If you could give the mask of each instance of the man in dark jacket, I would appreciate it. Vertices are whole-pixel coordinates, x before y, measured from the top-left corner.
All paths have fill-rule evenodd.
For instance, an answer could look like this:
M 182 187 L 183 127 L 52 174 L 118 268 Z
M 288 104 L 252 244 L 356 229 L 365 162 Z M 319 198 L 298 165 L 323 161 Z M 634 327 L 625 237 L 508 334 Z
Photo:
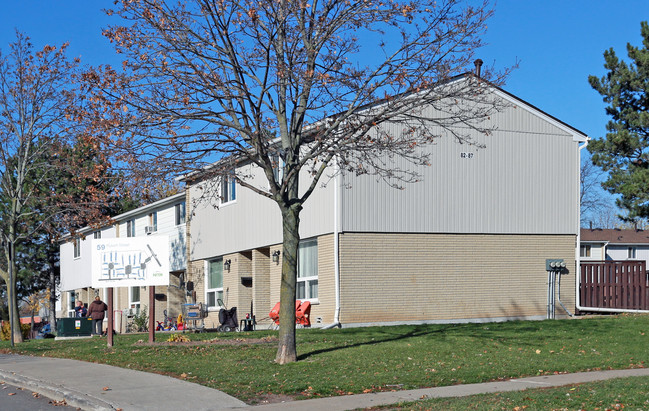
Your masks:
M 106 304 L 102 302 L 99 296 L 96 296 L 94 301 L 90 305 L 87 312 L 88 316 L 92 318 L 92 329 L 91 333 L 94 335 L 102 335 L 102 326 L 103 320 L 105 316 L 105 312 L 108 308 Z

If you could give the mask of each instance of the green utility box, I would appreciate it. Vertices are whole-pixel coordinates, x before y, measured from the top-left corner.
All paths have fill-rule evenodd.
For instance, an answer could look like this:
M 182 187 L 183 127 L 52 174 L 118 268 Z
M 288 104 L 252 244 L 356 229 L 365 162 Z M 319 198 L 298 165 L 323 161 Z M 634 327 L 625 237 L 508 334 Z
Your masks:
M 57 336 L 61 337 L 84 336 L 91 336 L 92 328 L 92 318 L 58 318 L 57 321 Z

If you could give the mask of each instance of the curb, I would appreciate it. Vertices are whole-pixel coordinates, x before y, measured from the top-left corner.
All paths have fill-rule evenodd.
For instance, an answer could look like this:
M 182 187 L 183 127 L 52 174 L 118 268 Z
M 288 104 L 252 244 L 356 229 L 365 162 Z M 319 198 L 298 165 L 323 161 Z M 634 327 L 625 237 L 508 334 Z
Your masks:
M 59 386 L 55 386 L 48 382 L 19 375 L 13 372 L 7 372 L 0 370 L 0 378 L 9 384 L 30 390 L 57 401 L 65 400 L 67 405 L 85 410 L 112 411 L 117 409 L 110 404 L 100 399 L 87 394 Z

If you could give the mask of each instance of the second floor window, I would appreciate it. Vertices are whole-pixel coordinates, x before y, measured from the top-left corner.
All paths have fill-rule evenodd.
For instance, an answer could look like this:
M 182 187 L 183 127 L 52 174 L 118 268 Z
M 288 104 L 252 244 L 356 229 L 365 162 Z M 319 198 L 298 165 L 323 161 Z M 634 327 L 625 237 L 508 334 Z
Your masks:
M 175 223 L 176 225 L 180 225 L 185 223 L 185 202 L 181 202 L 183 203 L 176 204 L 175 207 Z
M 634 247 L 628 247 L 627 252 L 627 258 L 631 259 L 635 259 L 636 257 L 636 248 Z
M 589 245 L 582 245 L 580 248 L 580 256 L 583 257 L 590 257 L 591 255 L 591 246 Z
M 281 185 L 284 173 L 284 168 L 285 164 L 278 154 L 276 154 L 271 156 L 271 160 L 273 169 L 273 173 L 275 180 L 279 186 L 280 185 Z
M 157 212 L 153 212 L 149 214 L 149 223 L 150 231 L 155 232 L 157 231 Z
M 81 252 L 81 239 L 77 238 L 76 238 L 73 243 L 73 257 L 76 258 L 80 258 Z
M 132 219 L 127 221 L 127 237 L 135 237 L 135 220 Z
M 236 200 L 236 181 L 234 176 L 223 176 L 221 183 L 221 199 L 222 203 L 230 202 Z

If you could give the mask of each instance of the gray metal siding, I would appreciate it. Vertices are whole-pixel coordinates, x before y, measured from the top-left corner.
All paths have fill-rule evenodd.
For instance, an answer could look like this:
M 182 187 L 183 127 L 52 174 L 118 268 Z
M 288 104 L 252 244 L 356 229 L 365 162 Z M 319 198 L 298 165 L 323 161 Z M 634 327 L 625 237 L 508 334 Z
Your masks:
M 427 148 L 431 154 L 431 165 L 420 169 L 423 181 L 408 185 L 402 190 L 394 189 L 370 176 L 344 176 L 344 182 L 353 188 L 342 190 L 342 231 L 376 232 L 500 233 L 575 234 L 577 229 L 578 143 L 563 129 L 519 106 L 512 107 L 490 119 L 499 128 L 488 136 L 472 134 L 476 142 L 483 144 L 484 148 L 458 143 L 446 136 L 439 138 L 436 143 Z M 408 167 L 407 163 L 400 163 L 401 167 Z
M 200 200 L 195 209 L 188 211 L 190 218 L 190 246 L 191 260 L 203 259 L 280 243 L 282 242 L 282 223 L 280 211 L 275 202 L 237 184 L 236 201 L 217 208 L 212 204 Z M 300 234 L 303 239 L 334 231 L 334 220 L 333 181 L 325 187 L 318 187 L 306 202 L 301 213 Z M 247 182 L 265 188 L 268 183 L 259 168 L 249 173 L 254 177 Z M 196 186 L 190 188 L 191 203 L 201 195 Z M 301 186 L 303 191 L 307 182 L 307 177 L 301 179 Z M 194 206 L 188 204 L 188 210 Z

